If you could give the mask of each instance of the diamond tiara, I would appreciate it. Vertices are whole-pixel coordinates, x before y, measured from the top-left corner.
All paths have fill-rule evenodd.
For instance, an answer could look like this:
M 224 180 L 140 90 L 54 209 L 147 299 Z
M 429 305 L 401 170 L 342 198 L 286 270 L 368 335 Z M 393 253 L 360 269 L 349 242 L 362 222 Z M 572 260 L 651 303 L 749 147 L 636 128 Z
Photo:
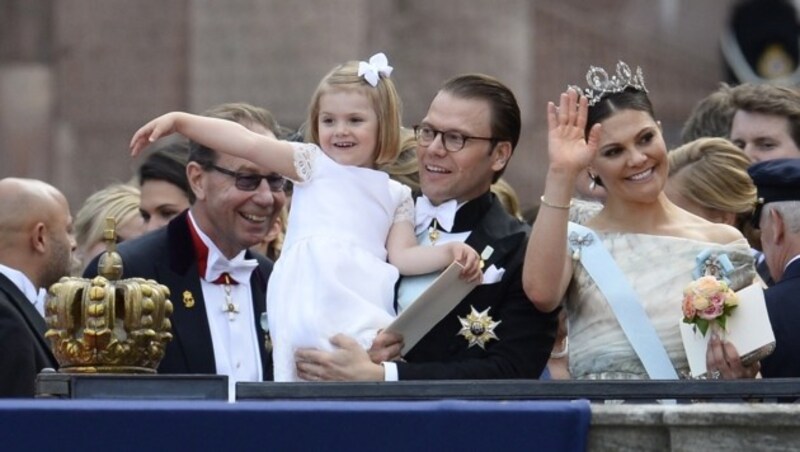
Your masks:
M 597 103 L 605 96 L 612 93 L 619 93 L 630 87 L 639 91 L 648 92 L 644 82 L 643 74 L 641 68 L 637 66 L 635 74 L 626 63 L 619 61 L 616 66 L 616 75 L 609 76 L 605 69 L 599 67 L 591 66 L 586 75 L 586 80 L 589 86 L 585 89 L 572 85 L 568 87 L 575 90 L 582 95 L 587 98 L 589 107 Z

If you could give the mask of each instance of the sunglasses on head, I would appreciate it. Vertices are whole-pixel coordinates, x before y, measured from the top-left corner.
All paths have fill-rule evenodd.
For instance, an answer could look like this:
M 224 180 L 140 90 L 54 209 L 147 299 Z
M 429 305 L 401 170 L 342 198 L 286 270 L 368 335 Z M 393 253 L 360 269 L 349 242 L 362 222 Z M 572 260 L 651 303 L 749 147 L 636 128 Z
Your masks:
M 283 191 L 286 183 L 286 179 L 277 174 L 264 175 L 251 173 L 239 173 L 213 164 L 208 167 L 228 176 L 234 177 L 235 181 L 235 187 L 240 190 L 245 191 L 255 191 L 259 186 L 262 179 L 265 179 L 271 191 L 276 192 Z

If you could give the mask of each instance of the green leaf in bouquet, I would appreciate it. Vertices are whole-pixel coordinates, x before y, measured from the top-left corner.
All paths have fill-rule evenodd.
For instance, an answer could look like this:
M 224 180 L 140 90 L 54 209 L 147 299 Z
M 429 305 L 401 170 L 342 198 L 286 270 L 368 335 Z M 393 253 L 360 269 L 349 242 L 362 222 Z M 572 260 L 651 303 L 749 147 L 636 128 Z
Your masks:
M 709 327 L 709 323 L 707 319 L 698 318 L 694 321 L 697 326 L 697 327 L 701 332 L 703 336 L 705 336 Z
M 723 316 L 729 316 L 734 311 L 737 306 L 738 305 L 725 305 L 723 308 Z
M 717 324 L 724 330 L 726 329 L 727 317 L 728 316 L 723 314 L 716 319 Z

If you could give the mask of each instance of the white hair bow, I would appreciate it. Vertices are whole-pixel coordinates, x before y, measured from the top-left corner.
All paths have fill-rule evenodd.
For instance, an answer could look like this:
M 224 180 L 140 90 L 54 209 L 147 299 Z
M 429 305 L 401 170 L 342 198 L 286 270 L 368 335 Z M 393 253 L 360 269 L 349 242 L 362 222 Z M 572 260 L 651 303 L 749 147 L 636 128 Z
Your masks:
M 389 77 L 394 68 L 388 65 L 388 59 L 384 53 L 380 52 L 372 56 L 369 60 L 369 62 L 360 61 L 358 68 L 358 76 L 363 76 L 364 78 L 371 86 L 376 87 L 379 81 L 379 75 L 382 74 L 386 77 Z

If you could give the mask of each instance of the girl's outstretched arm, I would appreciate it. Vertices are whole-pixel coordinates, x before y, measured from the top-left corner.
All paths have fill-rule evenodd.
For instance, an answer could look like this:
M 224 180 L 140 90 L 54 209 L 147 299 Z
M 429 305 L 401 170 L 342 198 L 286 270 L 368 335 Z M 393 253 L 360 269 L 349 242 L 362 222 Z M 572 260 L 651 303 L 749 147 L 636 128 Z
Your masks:
M 299 180 L 294 165 L 294 151 L 289 143 L 251 131 L 242 125 L 232 121 L 180 112 L 171 112 L 153 119 L 138 130 L 131 139 L 130 145 L 131 155 L 136 156 L 147 146 L 159 138 L 178 132 L 189 139 L 216 151 L 248 160 L 294 180 Z
M 437 246 L 421 246 L 417 244 L 413 225 L 407 221 L 398 221 L 391 227 L 387 241 L 388 262 L 397 267 L 401 275 L 420 275 L 442 270 L 456 260 L 464 267 L 461 272 L 460 277 L 466 281 L 481 282 L 482 274 L 480 267 L 480 259 L 476 251 L 468 245 L 458 242 L 452 242 Z

